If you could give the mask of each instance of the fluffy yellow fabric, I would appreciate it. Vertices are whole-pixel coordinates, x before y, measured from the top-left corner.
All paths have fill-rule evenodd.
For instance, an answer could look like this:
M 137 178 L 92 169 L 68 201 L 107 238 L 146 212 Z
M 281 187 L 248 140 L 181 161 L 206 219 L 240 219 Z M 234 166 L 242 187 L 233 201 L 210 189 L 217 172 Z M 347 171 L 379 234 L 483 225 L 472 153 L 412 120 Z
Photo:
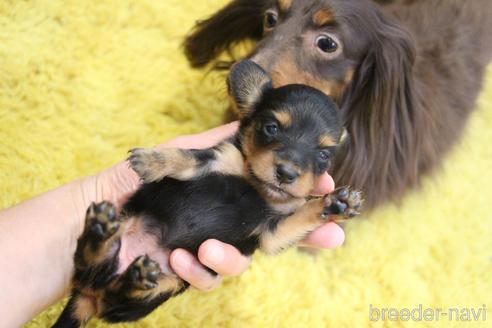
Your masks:
M 190 70 L 179 47 L 183 37 L 196 19 L 205 17 L 224 4 L 225 0 L 194 1 L 188 0 L 132 0 L 109 1 L 87 0 L 40 1 L 1 1 L 0 10 L 0 208 L 9 206 L 76 178 L 96 172 L 125 157 L 127 149 L 137 146 L 150 146 L 180 134 L 200 131 L 221 124 L 227 101 L 223 75 Z M 379 210 L 368 219 L 355 220 L 346 226 L 347 240 L 344 246 L 336 250 L 324 252 L 315 258 L 290 250 L 275 258 L 256 255 L 250 270 L 239 278 L 227 279 L 222 287 L 210 293 L 191 291 L 168 302 L 143 321 L 136 323 L 136 327 L 360 327 L 369 326 L 369 306 L 402 308 L 419 306 L 435 308 L 488 306 L 488 321 L 473 326 L 490 326 L 492 321 L 492 169 L 492 70 L 487 84 L 463 140 L 448 158 L 441 172 L 425 182 L 423 190 L 409 195 L 400 208 L 389 206 Z M 54 322 L 62 307 L 59 303 L 31 321 L 27 327 L 44 327 Z M 446 327 L 461 324 L 442 318 L 428 325 Z M 102 322 L 93 319 L 88 327 L 102 326 Z M 397 325 L 412 326 L 420 323 L 399 321 Z M 380 321 L 373 326 L 381 327 L 389 325 Z

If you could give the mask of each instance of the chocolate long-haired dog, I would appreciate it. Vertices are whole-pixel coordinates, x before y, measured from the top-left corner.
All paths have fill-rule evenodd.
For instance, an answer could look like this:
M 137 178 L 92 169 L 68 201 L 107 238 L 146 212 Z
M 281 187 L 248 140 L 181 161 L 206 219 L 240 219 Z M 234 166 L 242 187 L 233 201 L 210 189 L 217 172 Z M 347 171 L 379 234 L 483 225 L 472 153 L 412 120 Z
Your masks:
M 161 149 L 134 149 L 129 159 L 131 166 L 145 182 L 124 205 L 120 214 L 108 201 L 91 205 L 87 211 L 85 229 L 78 241 L 74 259 L 75 271 L 72 282 L 72 296 L 54 327 L 78 327 L 94 315 L 110 322 L 132 321 L 143 317 L 169 298 L 184 291 L 189 285 L 177 276 L 169 267 L 167 258 L 171 250 L 181 247 L 197 255 L 199 245 L 208 239 L 214 238 L 233 245 L 245 255 L 250 255 L 258 248 L 269 254 L 274 254 L 296 243 L 308 233 L 328 220 L 356 216 L 361 204 L 361 193 L 342 188 L 324 197 L 316 198 L 308 197 L 317 177 L 328 169 L 341 135 L 339 114 L 335 104 L 320 91 L 303 85 L 290 85 L 274 89 L 267 73 L 251 61 L 244 61 L 234 66 L 229 81 L 229 92 L 242 117 L 239 132 L 232 138 L 212 148 L 200 150 Z M 130 235 L 150 239 L 160 254 L 152 253 L 153 259 L 145 254 L 138 256 L 126 269 L 122 263 L 120 251 L 128 247 L 124 242 Z
M 471 0 L 379 1 L 383 6 L 368 0 L 235 0 L 208 19 L 198 23 L 185 42 L 185 52 L 193 67 L 202 67 L 239 41 L 250 39 L 259 41 L 249 57 L 272 75 L 274 85 L 279 86 L 291 83 L 307 84 L 330 95 L 339 104 L 343 123 L 348 133 L 341 151 L 337 152 L 332 173 L 338 185 L 349 185 L 367 192 L 366 209 L 390 199 L 398 200 L 409 187 L 417 186 L 421 177 L 433 169 L 460 136 L 474 105 L 481 86 L 485 68 L 492 55 L 492 0 Z

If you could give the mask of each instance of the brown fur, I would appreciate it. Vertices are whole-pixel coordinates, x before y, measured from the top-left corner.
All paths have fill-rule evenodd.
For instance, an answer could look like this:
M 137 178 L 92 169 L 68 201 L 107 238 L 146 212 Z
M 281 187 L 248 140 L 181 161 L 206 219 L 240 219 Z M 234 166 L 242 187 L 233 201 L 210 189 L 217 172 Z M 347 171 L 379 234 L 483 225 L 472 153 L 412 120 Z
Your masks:
M 335 21 L 333 15 L 329 9 L 321 9 L 315 13 L 313 17 L 313 21 L 316 25 L 321 26 L 336 22 Z
M 222 52 L 246 38 L 260 41 L 250 56 L 272 75 L 274 85 L 278 86 L 288 83 L 306 83 L 332 96 L 340 104 L 348 136 L 337 156 L 331 173 L 337 185 L 350 185 L 365 192 L 367 196 L 366 208 L 370 208 L 389 200 L 399 201 L 407 190 L 419 185 L 422 177 L 435 169 L 459 138 L 473 109 L 481 86 L 485 68 L 492 56 L 492 0 L 463 1 L 457 0 L 398 1 L 380 0 L 381 6 L 369 0 L 293 0 L 286 15 L 280 15 L 278 26 L 262 34 L 262 12 L 275 6 L 275 0 L 235 0 L 210 18 L 199 23 L 185 42 L 185 52 L 193 67 L 200 67 L 210 62 Z M 333 19 L 328 33 L 339 38 L 339 51 L 324 55 L 323 65 L 318 59 L 319 53 L 310 48 L 314 42 L 300 42 L 298 38 L 306 38 L 326 32 L 306 28 L 307 22 L 326 21 L 327 17 Z
M 292 0 L 278 0 L 279 8 L 283 11 L 285 12 L 289 10 L 292 4 Z
M 304 71 L 298 67 L 293 59 L 286 56 L 286 57 L 279 60 L 277 65 L 273 66 L 270 70 L 272 77 L 274 87 L 278 87 L 289 84 L 303 84 L 308 85 L 322 91 L 335 100 L 339 100 L 342 93 L 347 85 L 346 81 L 325 81 L 314 76 L 308 72 Z

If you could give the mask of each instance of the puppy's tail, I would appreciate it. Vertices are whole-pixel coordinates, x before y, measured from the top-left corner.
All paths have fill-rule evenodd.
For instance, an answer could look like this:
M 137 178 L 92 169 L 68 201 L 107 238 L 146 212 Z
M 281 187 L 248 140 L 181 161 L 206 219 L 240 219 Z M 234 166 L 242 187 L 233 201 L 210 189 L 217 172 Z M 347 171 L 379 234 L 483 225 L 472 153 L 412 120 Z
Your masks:
M 73 293 L 68 302 L 57 321 L 53 324 L 52 328 L 77 328 L 81 327 L 84 323 L 88 321 L 95 312 L 94 306 L 90 299 L 81 295 L 78 293 Z

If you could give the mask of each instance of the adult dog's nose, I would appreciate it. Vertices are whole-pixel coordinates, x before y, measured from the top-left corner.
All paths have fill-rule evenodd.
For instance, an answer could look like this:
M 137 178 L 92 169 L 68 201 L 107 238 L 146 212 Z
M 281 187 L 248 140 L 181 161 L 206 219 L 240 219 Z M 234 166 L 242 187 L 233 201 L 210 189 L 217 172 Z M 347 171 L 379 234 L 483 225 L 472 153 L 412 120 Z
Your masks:
M 279 164 L 276 168 L 276 175 L 277 179 L 280 183 L 289 184 L 293 183 L 297 178 L 300 175 L 297 170 L 293 167 L 289 165 L 283 164 Z

